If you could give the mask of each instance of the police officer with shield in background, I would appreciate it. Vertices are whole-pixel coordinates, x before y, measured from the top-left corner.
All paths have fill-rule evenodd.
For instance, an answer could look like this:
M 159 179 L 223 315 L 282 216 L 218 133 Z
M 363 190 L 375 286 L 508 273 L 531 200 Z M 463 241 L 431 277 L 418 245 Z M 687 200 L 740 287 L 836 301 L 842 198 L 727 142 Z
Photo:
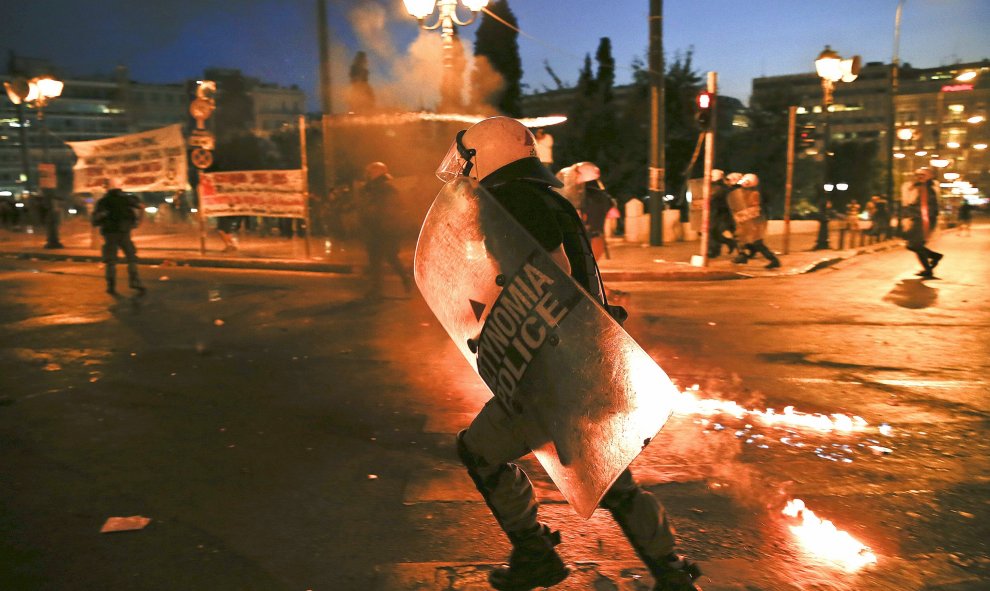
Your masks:
M 561 187 L 560 181 L 537 158 L 534 135 L 518 121 L 507 117 L 492 117 L 459 133 L 436 173 L 445 183 L 459 176 L 473 177 L 529 232 L 552 259 L 620 322 L 625 319 L 625 309 L 607 304 L 599 270 L 581 219 L 570 202 L 550 187 Z M 538 504 L 529 477 L 515 462 L 533 449 L 522 434 L 521 417 L 497 398 L 490 399 L 468 427 L 457 435 L 457 454 L 512 545 L 508 565 L 494 569 L 488 578 L 493 588 L 503 591 L 521 591 L 554 585 L 565 579 L 570 572 L 555 549 L 561 541 L 560 533 L 537 521 Z M 627 467 L 603 497 L 600 505 L 610 512 L 655 579 L 654 591 L 697 591 L 694 581 L 701 575 L 697 565 L 674 553 L 675 537 L 663 507 L 654 495 L 640 487 Z
M 764 268 L 771 269 L 780 267 L 781 263 L 774 253 L 763 242 L 766 233 L 767 221 L 764 213 L 761 194 L 758 189 L 759 181 L 757 175 L 749 173 L 741 176 L 735 189 L 729 193 L 728 199 L 736 224 L 736 235 L 740 246 L 739 254 L 733 259 L 733 263 L 744 264 L 758 254 L 762 254 L 769 262 Z

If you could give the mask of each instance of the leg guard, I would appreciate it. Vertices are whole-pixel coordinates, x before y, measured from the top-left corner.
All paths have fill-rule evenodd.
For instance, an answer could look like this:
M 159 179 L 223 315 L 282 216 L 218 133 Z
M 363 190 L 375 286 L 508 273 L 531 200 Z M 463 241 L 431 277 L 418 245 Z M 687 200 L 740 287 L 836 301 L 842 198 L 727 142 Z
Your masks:
M 693 583 L 701 574 L 697 566 L 672 553 L 675 543 L 673 530 L 666 517 L 665 511 L 656 497 L 636 484 L 629 469 L 622 473 L 603 499 L 601 505 L 611 513 L 635 551 L 650 571 L 656 582 L 655 591 L 694 591 L 698 588 Z
M 112 262 L 105 262 L 105 269 L 106 291 L 109 293 L 116 293 L 116 265 Z
M 537 504 L 531 483 L 527 475 L 515 464 L 508 463 L 492 466 L 480 455 L 469 449 L 464 438 L 464 430 L 457 435 L 457 452 L 460 459 L 465 466 L 477 489 L 481 494 L 500 526 L 509 536 L 511 541 L 513 535 L 524 536 L 530 535 L 541 529 L 537 519 Z
M 675 543 L 673 530 L 667 519 L 664 509 L 655 496 L 637 485 L 633 479 L 631 472 L 627 469 L 620 476 L 602 499 L 601 506 L 610 512 L 640 558 L 645 562 L 659 559 L 673 552 Z
M 508 565 L 494 569 L 489 576 L 489 583 L 498 591 L 527 591 L 536 587 L 545 587 L 557 584 L 569 575 L 569 571 L 554 548 L 560 543 L 560 535 L 536 521 L 537 505 L 530 480 L 521 469 L 509 462 L 492 467 L 483 457 L 468 448 L 463 431 L 457 435 L 457 449 L 458 455 L 499 525 L 507 535 L 513 547 Z

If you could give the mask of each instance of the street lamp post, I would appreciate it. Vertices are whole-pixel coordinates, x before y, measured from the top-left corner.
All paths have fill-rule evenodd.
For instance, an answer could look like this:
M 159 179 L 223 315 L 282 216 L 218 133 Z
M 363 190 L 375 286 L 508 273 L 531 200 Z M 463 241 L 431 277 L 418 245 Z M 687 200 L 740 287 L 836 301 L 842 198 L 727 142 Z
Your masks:
M 61 95 L 65 83 L 50 76 L 42 76 L 27 80 L 20 78 L 4 83 L 8 98 L 20 109 L 22 104 L 37 110 L 37 117 L 41 130 L 42 161 L 38 166 L 39 173 L 36 177 L 36 188 L 44 200 L 48 214 L 46 219 L 47 239 L 44 248 L 63 248 L 59 236 L 59 213 L 55 203 L 57 198 L 54 192 L 55 187 L 51 185 L 51 178 L 41 176 L 40 171 L 43 165 L 48 173 L 51 167 L 49 166 L 47 129 L 44 117 L 44 108 L 53 100 Z
M 457 13 L 458 0 L 403 0 L 408 13 L 417 19 L 424 30 L 433 30 L 440 29 L 443 51 L 440 111 L 451 111 L 462 104 L 458 97 L 460 92 L 454 70 L 455 66 L 454 47 L 455 26 L 466 26 L 472 24 L 480 11 L 488 5 L 488 0 L 459 0 L 470 12 L 470 16 L 465 20 L 460 19 Z M 436 11 L 437 15 L 436 21 L 428 26 L 424 20 Z
M 825 189 L 826 185 L 831 184 L 831 151 L 830 114 L 835 86 L 838 82 L 852 82 L 858 76 L 860 65 L 858 56 L 848 59 L 844 59 L 827 45 L 815 61 L 816 70 L 822 82 L 823 98 L 822 110 L 823 116 L 823 177 L 818 189 L 819 195 L 819 230 L 814 250 L 829 249 L 828 230 L 828 218 L 829 200 Z

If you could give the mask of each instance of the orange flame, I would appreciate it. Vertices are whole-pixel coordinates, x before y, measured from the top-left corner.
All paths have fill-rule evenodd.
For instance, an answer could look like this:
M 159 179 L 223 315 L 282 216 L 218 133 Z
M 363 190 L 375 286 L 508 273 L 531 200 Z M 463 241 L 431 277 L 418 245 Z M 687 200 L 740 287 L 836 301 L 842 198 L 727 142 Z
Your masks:
M 474 124 L 488 117 L 488 115 L 441 113 L 417 112 L 407 112 L 405 113 L 384 113 L 368 115 L 348 114 L 333 117 L 330 122 L 333 127 L 396 125 L 422 121 L 460 122 L 467 124 Z M 567 117 L 559 115 L 517 119 L 528 128 L 547 127 L 565 122 Z
M 868 424 L 862 417 L 838 413 L 827 415 L 816 413 L 812 414 L 796 411 L 793 406 L 787 406 L 779 413 L 772 408 L 761 411 L 746 408 L 732 401 L 700 398 L 696 393 L 699 387 L 695 385 L 681 392 L 674 405 L 674 412 L 680 414 L 697 414 L 708 416 L 719 414 L 727 414 L 739 419 L 750 417 L 755 418 L 771 426 L 778 425 L 804 428 L 828 432 L 836 431 L 845 433 L 865 430 Z
M 870 548 L 855 539 L 848 533 L 839 529 L 831 522 L 817 517 L 805 504 L 801 499 L 791 499 L 781 512 L 785 515 L 801 521 L 798 525 L 788 525 L 803 547 L 809 552 L 821 558 L 838 563 L 849 571 L 855 571 L 869 564 L 877 564 L 877 558 Z

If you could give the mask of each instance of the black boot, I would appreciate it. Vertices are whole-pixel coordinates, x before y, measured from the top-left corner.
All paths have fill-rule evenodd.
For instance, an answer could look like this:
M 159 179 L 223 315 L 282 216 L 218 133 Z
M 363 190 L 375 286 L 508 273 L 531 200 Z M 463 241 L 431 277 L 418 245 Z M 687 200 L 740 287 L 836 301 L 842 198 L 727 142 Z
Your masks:
M 654 560 L 647 561 L 647 565 L 656 582 L 652 591 L 702 591 L 694 582 L 702 575 L 699 567 L 682 556 L 672 554 L 658 561 Z
M 113 295 L 117 295 L 116 287 L 115 285 L 115 281 L 108 278 L 107 281 L 106 293 Z
M 509 534 L 513 546 L 508 566 L 497 567 L 489 574 L 489 584 L 498 591 L 527 591 L 539 587 L 548 587 L 563 581 L 570 573 L 554 547 L 560 543 L 560 532 L 552 532 L 542 524 L 536 533 L 523 536 Z
M 139 279 L 132 277 L 129 281 L 129 286 L 132 290 L 136 291 L 139 296 L 146 294 L 146 289 L 141 283 Z

